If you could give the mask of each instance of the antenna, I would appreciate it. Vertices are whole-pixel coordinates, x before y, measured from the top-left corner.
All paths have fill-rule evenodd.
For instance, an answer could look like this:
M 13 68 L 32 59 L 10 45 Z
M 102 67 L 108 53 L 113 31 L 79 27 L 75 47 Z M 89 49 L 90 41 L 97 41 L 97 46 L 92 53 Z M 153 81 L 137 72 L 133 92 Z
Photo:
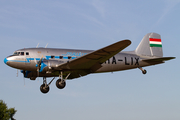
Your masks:
M 45 47 L 46 49 L 48 45 L 48 42 Z
M 17 78 L 18 76 L 18 68 L 17 70 Z
M 39 42 L 36 47 L 37 49 L 39 45 Z
M 24 88 L 25 86 L 25 78 L 23 76 L 24 80 Z

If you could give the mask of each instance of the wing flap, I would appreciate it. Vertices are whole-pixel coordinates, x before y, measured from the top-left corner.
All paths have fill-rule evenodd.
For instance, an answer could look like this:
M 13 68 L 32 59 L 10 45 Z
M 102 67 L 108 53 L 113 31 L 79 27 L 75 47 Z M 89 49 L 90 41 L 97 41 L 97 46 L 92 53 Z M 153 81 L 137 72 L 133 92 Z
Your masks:
M 101 67 L 101 64 L 110 58 L 124 49 L 131 44 L 131 41 L 129 40 L 124 40 L 117 42 L 113 44 L 98 50 L 92 52 L 83 56 L 72 60 L 67 63 L 62 64 L 57 66 L 57 68 L 54 68 L 59 70 L 68 69 L 92 69 L 93 71 Z

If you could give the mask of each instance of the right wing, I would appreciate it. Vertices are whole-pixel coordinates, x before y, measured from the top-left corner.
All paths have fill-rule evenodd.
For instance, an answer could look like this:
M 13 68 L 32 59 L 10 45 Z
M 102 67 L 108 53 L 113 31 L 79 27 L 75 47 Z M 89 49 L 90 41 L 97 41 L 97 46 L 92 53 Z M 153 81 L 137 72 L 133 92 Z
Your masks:
M 63 64 L 57 65 L 58 66 L 53 69 L 57 70 L 90 70 L 91 72 L 95 71 L 101 67 L 101 64 L 108 60 L 109 58 L 113 57 L 113 56 L 121 51 L 131 44 L 131 41 L 129 40 L 124 40 L 117 42 L 113 44 L 98 50 L 92 52 L 83 56 L 72 60 L 68 62 Z

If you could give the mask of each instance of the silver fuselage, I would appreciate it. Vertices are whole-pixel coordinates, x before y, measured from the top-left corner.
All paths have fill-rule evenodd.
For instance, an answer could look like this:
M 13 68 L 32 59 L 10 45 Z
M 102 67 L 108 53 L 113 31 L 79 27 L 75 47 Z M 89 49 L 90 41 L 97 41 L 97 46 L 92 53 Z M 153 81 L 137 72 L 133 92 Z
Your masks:
M 15 53 L 17 54 L 13 55 L 12 55 L 4 59 L 4 62 L 9 66 L 14 68 L 19 69 L 23 71 L 34 71 L 34 74 L 36 74 L 37 68 L 36 63 L 42 58 L 44 59 L 42 60 L 53 61 L 58 62 L 58 64 L 62 64 L 70 61 L 77 58 L 87 54 L 93 52 L 92 50 L 84 50 L 64 49 L 44 48 L 28 48 L 26 49 L 21 49 L 14 52 Z M 117 54 L 102 64 L 102 67 L 90 73 L 94 73 L 109 72 L 118 71 L 136 68 L 152 65 L 141 60 L 145 58 L 143 57 L 142 59 L 142 57 L 135 54 L 135 52 L 131 51 L 133 52 L 121 52 Z M 41 71 L 40 76 L 41 77 L 51 77 L 58 76 L 58 73 L 56 74 L 52 72 L 48 73 L 47 71 L 45 72 Z M 53 66 L 49 64 L 55 63 L 53 62 L 47 62 L 48 66 Z M 28 77 L 28 75 L 25 75 L 25 77 Z M 38 75 L 33 75 L 36 76 Z

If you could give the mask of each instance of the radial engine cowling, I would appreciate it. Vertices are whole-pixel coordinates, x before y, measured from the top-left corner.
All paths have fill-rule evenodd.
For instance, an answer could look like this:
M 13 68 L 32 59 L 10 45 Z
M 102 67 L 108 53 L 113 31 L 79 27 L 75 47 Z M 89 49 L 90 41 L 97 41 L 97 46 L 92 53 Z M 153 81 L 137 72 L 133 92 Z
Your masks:
M 43 60 L 43 62 L 41 64 L 41 68 L 40 72 L 45 72 L 51 70 L 53 68 L 57 67 L 59 65 L 64 63 L 64 61 L 60 60 Z

